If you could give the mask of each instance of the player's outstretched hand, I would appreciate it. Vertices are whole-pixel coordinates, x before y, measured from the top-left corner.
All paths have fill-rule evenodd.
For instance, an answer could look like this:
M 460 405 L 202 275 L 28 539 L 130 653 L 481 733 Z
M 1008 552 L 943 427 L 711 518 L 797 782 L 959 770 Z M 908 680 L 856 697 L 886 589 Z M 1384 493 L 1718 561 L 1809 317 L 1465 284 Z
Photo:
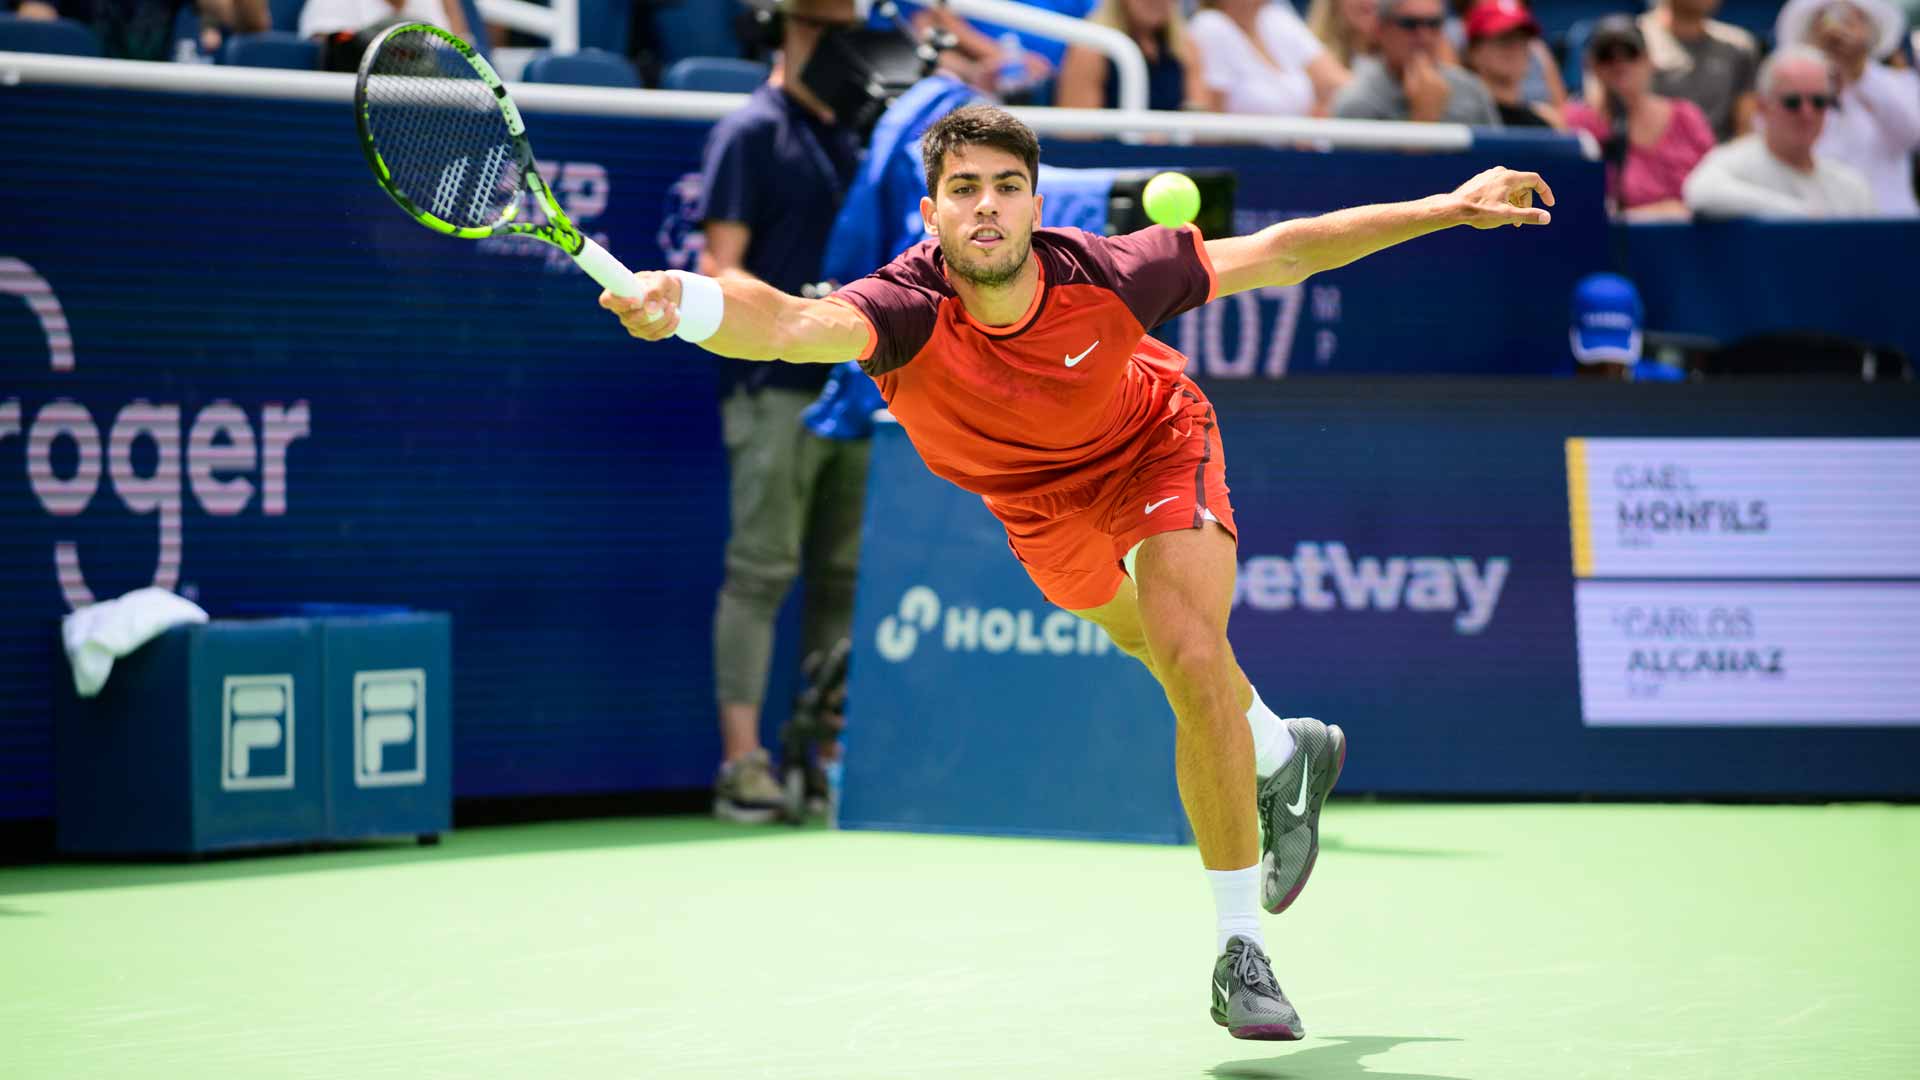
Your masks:
M 682 282 L 665 272 L 643 271 L 634 275 L 638 290 L 632 298 L 623 298 L 603 289 L 599 301 L 600 306 L 614 313 L 631 336 L 649 341 L 660 340 L 672 334 L 678 327 Z
M 1546 206 L 1554 206 L 1555 199 L 1551 189 L 1538 174 L 1495 167 L 1472 178 L 1454 192 L 1462 222 L 1478 229 L 1489 229 L 1504 225 L 1547 225 L 1552 217 L 1546 210 L 1533 206 L 1535 193 Z

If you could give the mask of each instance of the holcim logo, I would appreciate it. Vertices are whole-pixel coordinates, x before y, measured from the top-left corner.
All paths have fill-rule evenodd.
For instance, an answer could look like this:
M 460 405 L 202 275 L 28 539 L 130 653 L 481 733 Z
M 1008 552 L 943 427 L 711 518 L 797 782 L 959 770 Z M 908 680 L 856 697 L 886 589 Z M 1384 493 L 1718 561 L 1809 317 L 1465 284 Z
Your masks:
M 226 399 L 215 399 L 192 416 L 183 439 L 180 405 L 136 399 L 117 410 L 105 439 L 90 409 L 64 396 L 41 405 L 28 423 L 26 409 L 19 397 L 0 401 L 0 442 L 24 434 L 27 479 L 42 509 L 58 518 L 84 513 L 98 492 L 104 470 L 122 506 L 134 514 L 154 514 L 157 520 L 158 554 L 152 584 L 171 590 L 178 585 L 182 556 L 182 513 L 185 490 L 212 517 L 242 514 L 258 490 L 262 515 L 277 516 L 287 513 L 287 447 L 310 433 L 308 402 L 262 404 L 257 427 L 242 407 Z M 0 294 L 22 298 L 40 323 L 54 372 L 73 371 L 76 362 L 73 343 L 62 307 L 49 283 L 20 259 L 0 258 Z M 83 574 L 76 542 L 56 541 L 52 555 L 57 578 L 67 605 L 76 608 L 95 601 Z M 134 448 L 142 439 L 152 442 L 154 464 L 147 475 L 135 471 Z M 73 471 L 61 476 L 54 467 L 54 449 L 64 443 L 73 446 Z
M 882 658 L 899 663 L 911 658 L 926 637 L 931 645 L 949 652 L 1013 653 L 1027 655 L 1099 655 L 1115 651 L 1112 641 L 1101 628 L 1059 609 L 1046 610 L 944 606 L 937 593 L 925 586 L 912 586 L 902 596 L 896 613 L 882 618 L 876 633 L 876 647 Z

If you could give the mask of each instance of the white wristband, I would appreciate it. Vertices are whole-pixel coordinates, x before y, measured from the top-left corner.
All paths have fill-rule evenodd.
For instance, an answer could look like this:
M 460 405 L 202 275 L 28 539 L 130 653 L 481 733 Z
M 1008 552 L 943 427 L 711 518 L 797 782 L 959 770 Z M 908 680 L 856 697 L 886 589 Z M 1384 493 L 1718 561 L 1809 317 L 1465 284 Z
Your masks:
M 724 313 L 724 295 L 718 281 L 710 277 L 678 270 L 669 270 L 668 274 L 679 280 L 682 287 L 682 295 L 679 307 L 680 320 L 674 335 L 692 343 L 699 343 L 712 336 L 720 327 Z

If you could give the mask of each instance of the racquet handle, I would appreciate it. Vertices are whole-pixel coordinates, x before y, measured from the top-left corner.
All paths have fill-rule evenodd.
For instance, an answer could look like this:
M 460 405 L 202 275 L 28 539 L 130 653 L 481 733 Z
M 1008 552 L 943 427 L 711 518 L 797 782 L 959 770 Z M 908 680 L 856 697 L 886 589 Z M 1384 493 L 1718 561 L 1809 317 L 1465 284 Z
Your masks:
M 590 238 L 583 236 L 581 250 L 572 256 L 578 265 L 597 282 L 615 295 L 625 298 L 633 298 L 640 292 L 634 275 L 625 265 Z

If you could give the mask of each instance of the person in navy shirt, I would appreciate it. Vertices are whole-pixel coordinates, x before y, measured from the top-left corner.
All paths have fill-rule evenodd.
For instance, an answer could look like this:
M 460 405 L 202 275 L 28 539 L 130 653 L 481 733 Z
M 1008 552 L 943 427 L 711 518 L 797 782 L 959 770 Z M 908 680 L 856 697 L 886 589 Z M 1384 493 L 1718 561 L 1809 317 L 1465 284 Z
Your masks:
M 826 649 L 849 632 L 865 484 L 867 442 L 822 439 L 801 426 L 800 414 L 817 398 L 831 371 L 825 366 L 720 360 L 721 427 L 730 462 L 731 530 L 715 618 L 716 689 L 724 756 L 716 787 L 715 814 L 735 820 L 764 821 L 774 819 L 785 802 L 758 734 L 777 614 L 795 578 L 805 571 L 804 655 Z M 715 276 L 750 275 L 784 292 L 799 294 L 820 280 L 822 260 L 838 208 L 860 162 L 861 136 L 801 83 L 800 74 L 825 36 L 856 24 L 854 0 L 785 0 L 781 50 L 769 80 L 753 92 L 745 106 L 715 124 L 703 152 L 702 273 Z

